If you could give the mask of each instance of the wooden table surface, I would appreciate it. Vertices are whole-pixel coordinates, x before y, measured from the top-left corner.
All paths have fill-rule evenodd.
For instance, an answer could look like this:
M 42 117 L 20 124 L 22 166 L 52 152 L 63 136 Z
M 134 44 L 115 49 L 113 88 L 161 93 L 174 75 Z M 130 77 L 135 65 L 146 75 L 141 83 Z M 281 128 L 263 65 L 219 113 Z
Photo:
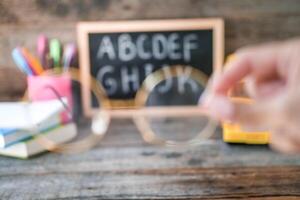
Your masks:
M 246 199 L 250 198 L 257 199 L 300 199 L 300 157 L 283 155 L 273 152 L 266 146 L 232 145 L 225 144 L 219 139 L 204 142 L 198 147 L 187 149 L 174 149 L 158 147 L 145 144 L 131 121 L 114 121 L 102 143 L 92 150 L 77 155 L 65 155 L 50 153 L 44 154 L 28 160 L 22 160 L 0 157 L 0 199 L 163 199 L 196 199 L 200 198 L 215 199 Z M 89 129 L 87 125 L 80 125 L 80 133 L 87 133 Z

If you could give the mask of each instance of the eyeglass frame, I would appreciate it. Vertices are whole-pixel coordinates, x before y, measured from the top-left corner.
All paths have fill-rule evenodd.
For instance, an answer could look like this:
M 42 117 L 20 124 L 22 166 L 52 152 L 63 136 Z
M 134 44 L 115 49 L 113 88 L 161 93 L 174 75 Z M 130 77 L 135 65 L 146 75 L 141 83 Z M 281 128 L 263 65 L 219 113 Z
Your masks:
M 202 86 L 206 86 L 207 80 L 207 76 L 199 70 L 193 67 L 185 65 L 176 65 L 172 66 L 168 66 L 171 72 L 167 75 L 163 72 L 163 69 L 158 70 L 147 76 L 136 93 L 134 100 L 134 106 L 129 109 L 126 107 L 117 107 L 111 105 L 110 100 L 107 96 L 105 90 L 100 82 L 91 76 L 91 91 L 96 97 L 97 101 L 101 103 L 101 109 L 92 118 L 91 133 L 87 136 L 79 141 L 63 144 L 56 144 L 45 136 L 39 137 L 39 142 L 48 150 L 52 152 L 63 153 L 77 153 L 91 149 L 93 147 L 101 141 L 107 131 L 112 118 L 131 118 L 135 124 L 145 142 L 156 145 L 172 147 L 176 146 L 183 147 L 197 145 L 204 139 L 210 138 L 214 133 L 218 123 L 209 117 L 206 127 L 193 138 L 183 142 L 162 139 L 150 128 L 150 124 L 146 120 L 145 116 L 155 116 L 168 115 L 174 117 L 181 117 L 185 115 L 190 117 L 202 115 L 208 116 L 207 110 L 202 107 L 196 106 L 189 106 L 155 107 L 145 108 L 145 105 L 151 91 L 161 82 L 167 79 L 185 75 L 192 79 Z M 70 68 L 66 73 L 70 75 L 71 80 L 81 83 L 80 72 L 74 68 Z M 58 75 L 62 73 L 62 71 L 56 69 L 45 74 L 47 75 Z M 100 119 L 105 122 L 105 130 L 99 130 Z M 183 74 L 187 71 L 188 69 L 188 74 Z

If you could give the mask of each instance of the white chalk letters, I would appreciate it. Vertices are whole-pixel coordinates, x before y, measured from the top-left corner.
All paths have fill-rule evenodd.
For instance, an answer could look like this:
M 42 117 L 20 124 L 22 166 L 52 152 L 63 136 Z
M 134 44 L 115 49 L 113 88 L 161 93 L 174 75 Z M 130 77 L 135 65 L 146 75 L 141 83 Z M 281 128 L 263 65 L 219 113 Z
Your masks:
M 192 51 L 198 49 L 198 41 L 197 34 L 191 33 L 184 34 L 174 33 L 166 34 L 162 33 L 148 34 L 140 34 L 134 37 L 133 35 L 125 33 L 118 36 L 119 37 L 114 37 L 107 35 L 103 36 L 98 45 L 97 54 L 97 59 L 100 63 L 105 60 L 99 69 L 97 75 L 97 79 L 103 83 L 109 95 L 112 95 L 121 89 L 124 94 L 130 93 L 132 90 L 136 91 L 137 90 L 142 79 L 153 71 L 154 67 L 151 61 L 154 60 L 162 62 L 166 60 L 173 61 L 181 60 L 185 62 L 191 61 L 192 57 Z M 184 92 L 184 85 L 189 84 L 193 90 L 195 85 L 187 79 L 185 77 L 178 79 L 178 90 L 180 93 Z M 172 83 L 171 79 L 158 89 L 162 93 L 167 92 L 170 88 Z M 115 60 L 119 60 L 118 66 L 114 66 Z M 164 73 L 169 74 L 166 67 Z M 141 66 L 137 66 L 137 63 L 142 63 Z M 133 62 L 137 60 L 141 62 Z

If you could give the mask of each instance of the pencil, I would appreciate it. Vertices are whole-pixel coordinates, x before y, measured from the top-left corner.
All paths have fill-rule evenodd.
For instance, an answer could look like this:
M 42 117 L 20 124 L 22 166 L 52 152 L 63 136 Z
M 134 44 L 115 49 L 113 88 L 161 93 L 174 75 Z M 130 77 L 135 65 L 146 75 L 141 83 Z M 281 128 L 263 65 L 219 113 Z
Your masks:
M 36 76 L 37 75 L 41 75 L 43 73 L 43 69 L 41 64 L 40 63 L 37 58 L 36 58 L 30 53 L 28 49 L 24 48 L 22 48 L 21 51 L 26 60 L 29 65 L 29 66 Z

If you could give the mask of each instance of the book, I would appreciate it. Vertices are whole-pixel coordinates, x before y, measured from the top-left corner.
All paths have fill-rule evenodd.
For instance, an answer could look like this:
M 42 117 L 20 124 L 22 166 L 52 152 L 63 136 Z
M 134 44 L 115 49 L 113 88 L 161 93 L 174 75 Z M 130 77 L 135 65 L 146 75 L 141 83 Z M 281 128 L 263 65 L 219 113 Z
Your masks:
M 23 140 L 28 139 L 40 133 L 45 132 L 58 126 L 62 124 L 63 123 L 60 115 L 54 115 L 47 120 L 37 125 L 36 128 L 30 130 L 28 129 L 16 129 L 12 128 L 8 129 L 1 129 L 0 127 L 0 148 L 4 148 Z
M 55 143 L 56 144 L 60 144 L 69 141 L 74 138 L 77 134 L 76 124 L 72 123 L 68 123 L 70 124 L 63 125 L 48 131 L 39 135 L 34 136 L 32 139 L 27 140 L 17 143 L 6 148 L 0 149 L 0 154 L 3 155 L 25 159 L 37 154 L 47 151 L 46 146 L 43 145 L 39 139 L 42 139 L 39 137 L 44 137 L 49 140 Z
M 16 129 L 30 129 L 32 128 L 53 116 L 64 111 L 64 106 L 60 100 L 56 99 L 56 100 L 41 101 L 35 102 L 8 102 L 0 103 L 0 128 L 11 129 L 9 128 Z

